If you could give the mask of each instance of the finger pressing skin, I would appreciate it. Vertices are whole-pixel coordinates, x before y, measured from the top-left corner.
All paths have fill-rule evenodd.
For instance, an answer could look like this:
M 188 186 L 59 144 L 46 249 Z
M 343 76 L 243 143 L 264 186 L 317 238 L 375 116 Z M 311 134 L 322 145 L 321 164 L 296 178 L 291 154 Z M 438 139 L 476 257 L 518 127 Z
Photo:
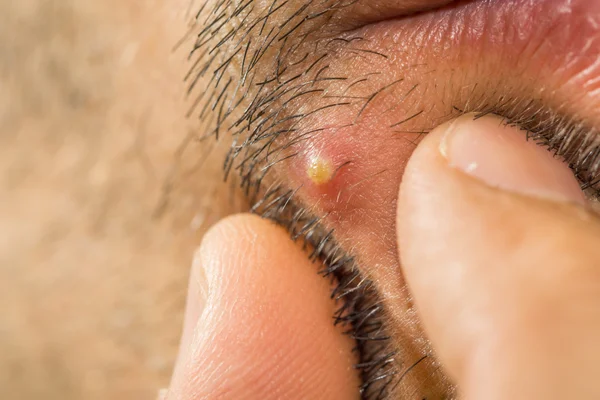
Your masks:
M 600 224 L 597 217 L 583 208 L 583 196 L 570 170 L 543 148 L 525 139 L 525 133 L 504 125 L 498 117 L 487 117 L 477 120 L 468 115 L 434 130 L 418 147 L 408 164 L 400 191 L 397 220 L 400 256 L 404 272 L 425 328 L 443 365 L 459 386 L 459 390 L 465 399 L 541 399 L 600 398 L 600 386 L 597 379 L 600 368 Z
M 205 305 L 200 312 L 188 301 L 192 316 L 186 316 L 185 330 L 191 330 L 191 334 L 184 333 L 179 359 L 168 396 L 168 400 L 210 399 L 358 399 L 358 380 L 353 365 L 352 341 L 342 333 L 342 329 L 333 325 L 333 316 L 336 306 L 330 298 L 329 282 L 316 273 L 318 266 L 311 262 L 297 244 L 293 243 L 285 231 L 272 223 L 249 215 L 239 215 L 223 220 L 207 233 L 199 250 L 190 285 L 190 299 L 201 298 L 204 289 L 198 290 L 197 282 L 206 281 Z

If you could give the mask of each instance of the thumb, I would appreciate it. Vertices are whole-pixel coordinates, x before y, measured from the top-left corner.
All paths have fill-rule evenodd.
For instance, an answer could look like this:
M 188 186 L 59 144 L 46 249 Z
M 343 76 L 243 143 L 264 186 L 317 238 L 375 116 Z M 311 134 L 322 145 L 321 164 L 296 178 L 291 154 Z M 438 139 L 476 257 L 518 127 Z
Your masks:
M 353 368 L 352 341 L 342 333 L 341 327 L 332 325 L 336 305 L 329 298 L 329 282 L 316 274 L 317 268 L 283 230 L 272 223 L 251 215 L 241 215 L 228 218 L 219 223 L 206 234 L 192 269 L 184 329 L 180 351 L 171 385 L 166 398 L 172 400 L 229 399 L 352 399 L 358 396 L 358 379 Z
M 600 368 L 600 225 L 597 217 L 584 209 L 584 196 L 569 168 L 543 148 L 525 139 L 525 133 L 506 125 L 500 118 L 490 116 L 475 120 L 472 115 L 466 115 L 433 131 L 418 147 L 407 166 L 400 191 L 397 220 L 400 257 L 407 281 L 424 326 L 442 363 L 466 399 L 529 399 L 600 398 L 600 386 L 597 378 Z

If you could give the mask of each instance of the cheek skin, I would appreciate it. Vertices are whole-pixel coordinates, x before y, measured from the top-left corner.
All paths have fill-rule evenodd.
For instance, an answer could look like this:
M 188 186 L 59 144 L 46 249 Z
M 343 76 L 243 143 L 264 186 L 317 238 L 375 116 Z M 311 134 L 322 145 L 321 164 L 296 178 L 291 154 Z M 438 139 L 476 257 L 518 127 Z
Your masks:
M 383 193 L 365 195 L 365 190 L 390 180 L 397 171 L 379 163 L 382 156 L 396 158 L 407 159 L 415 145 L 409 142 L 394 143 L 391 147 L 387 141 L 370 140 L 381 146 L 364 146 L 364 142 L 375 137 L 376 133 L 361 126 L 354 127 L 326 129 L 313 139 L 309 146 L 297 146 L 293 150 L 297 155 L 284 165 L 282 176 L 289 182 L 289 187 L 301 187 L 299 195 L 306 199 L 307 203 L 313 205 L 323 214 L 328 213 L 347 215 L 369 209 L 383 209 L 389 196 Z

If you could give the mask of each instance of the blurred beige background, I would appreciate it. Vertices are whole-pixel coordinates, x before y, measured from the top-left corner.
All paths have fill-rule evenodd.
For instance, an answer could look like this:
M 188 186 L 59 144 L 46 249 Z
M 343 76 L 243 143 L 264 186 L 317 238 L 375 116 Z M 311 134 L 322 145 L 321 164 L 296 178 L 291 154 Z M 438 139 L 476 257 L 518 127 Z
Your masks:
M 158 389 L 167 385 L 176 352 L 190 257 L 205 229 L 231 208 L 219 176 L 220 163 L 210 158 L 199 171 L 206 150 L 192 136 L 202 130 L 195 121 L 184 118 L 187 107 L 182 79 L 186 71 L 186 45 L 173 52 L 174 45 L 184 36 L 196 7 L 190 0 L 114 0 L 92 1 L 68 0 L 0 0 L 0 399 L 154 399 Z

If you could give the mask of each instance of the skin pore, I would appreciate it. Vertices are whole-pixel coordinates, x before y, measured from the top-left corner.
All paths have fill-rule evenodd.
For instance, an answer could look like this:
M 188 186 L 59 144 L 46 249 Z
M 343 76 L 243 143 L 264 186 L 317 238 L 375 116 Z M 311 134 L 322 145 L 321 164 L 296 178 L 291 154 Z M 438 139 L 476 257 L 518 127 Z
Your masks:
M 305 237 L 325 263 L 325 271 L 343 281 L 338 293 L 351 307 L 339 315 L 361 345 L 366 397 L 440 398 L 452 394 L 421 333 L 397 263 L 393 220 L 397 190 L 404 165 L 420 136 L 435 126 L 466 111 L 499 113 L 533 132 L 535 138 L 572 160 L 583 183 L 593 183 L 595 157 L 576 157 L 593 146 L 584 139 L 594 135 L 597 121 L 597 6 L 585 1 L 467 1 L 404 18 L 404 12 L 422 12 L 411 3 L 385 2 L 376 10 L 364 2 L 209 1 L 205 3 L 160 1 L 148 8 L 127 2 L 42 7 L 37 1 L 2 4 L 8 16 L 0 34 L 18 62 L 5 65 L 9 90 L 3 96 L 2 190 L 11 193 L 1 221 L 7 238 L 2 248 L 2 304 L 19 304 L 9 310 L 6 370 L 14 376 L 25 365 L 40 365 L 40 370 L 25 369 L 32 376 L 0 387 L 32 397 L 49 388 L 62 398 L 144 396 L 168 375 L 179 329 L 175 313 L 182 307 L 186 266 L 204 228 L 229 211 L 245 207 L 221 181 L 223 153 L 236 140 L 224 168 L 234 183 L 242 187 L 256 211 L 286 226 L 300 241 Z M 314 151 L 332 161 L 335 172 L 327 189 L 306 184 L 304 162 Z M 220 142 L 207 159 L 206 150 L 218 135 Z M 14 34 L 27 21 L 33 33 Z

